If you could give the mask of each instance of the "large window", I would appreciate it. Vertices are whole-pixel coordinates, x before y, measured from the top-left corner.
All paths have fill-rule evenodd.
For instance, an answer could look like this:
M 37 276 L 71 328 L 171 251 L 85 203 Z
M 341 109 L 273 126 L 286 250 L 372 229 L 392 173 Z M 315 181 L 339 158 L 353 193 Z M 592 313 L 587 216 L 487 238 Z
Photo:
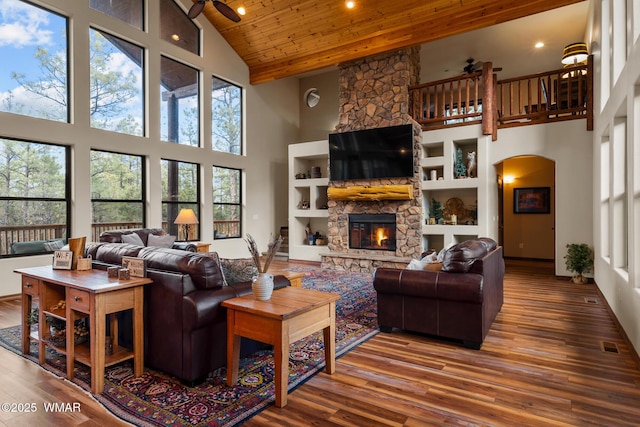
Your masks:
M 134 27 L 142 30 L 144 21 L 143 18 L 143 0 L 119 0 L 114 2 L 113 0 L 90 0 L 90 7 L 94 9 L 123 21 Z
M 189 19 L 185 12 L 176 4 L 174 0 L 160 0 L 160 23 L 161 39 L 166 41 L 197 55 L 199 52 L 200 31 L 193 21 Z
M 199 210 L 200 202 L 199 184 L 200 180 L 199 173 L 199 165 L 191 163 L 182 162 L 171 160 L 162 160 L 162 215 L 163 227 L 168 233 L 179 237 L 180 240 L 199 240 L 199 226 L 197 225 L 190 227 L 190 236 L 183 236 L 180 229 L 174 222 L 181 209 L 192 209 L 199 220 L 200 216 Z
M 214 239 L 241 237 L 242 233 L 241 221 L 242 215 L 241 174 L 241 170 L 214 166 L 213 169 L 213 202 L 214 224 Z
M 92 150 L 91 155 L 91 184 L 92 218 L 94 230 L 94 235 L 99 235 L 100 231 L 114 229 L 135 228 L 144 226 L 145 208 L 144 158 L 139 156 Z
M 242 88 L 218 78 L 212 77 L 212 148 L 217 151 L 225 152 L 239 155 L 242 154 Z
M 50 252 L 63 246 L 68 235 L 69 225 L 70 199 L 69 195 L 70 181 L 69 165 L 70 151 L 68 147 L 8 139 L 0 139 L 0 256 L 29 254 Z
M 192 146 L 199 146 L 199 102 L 198 71 L 185 65 L 163 56 L 161 60 L 161 140 Z
M 0 68 L 0 111 L 63 122 L 69 122 L 67 23 L 67 19 L 51 12 L 19 0 L 5 0 L 0 3 L 0 57 L 2 61 Z
M 144 50 L 140 47 L 99 30 L 90 29 L 90 101 L 89 105 L 92 127 L 117 132 L 141 136 L 144 128 L 143 91 L 144 81 L 143 56 Z

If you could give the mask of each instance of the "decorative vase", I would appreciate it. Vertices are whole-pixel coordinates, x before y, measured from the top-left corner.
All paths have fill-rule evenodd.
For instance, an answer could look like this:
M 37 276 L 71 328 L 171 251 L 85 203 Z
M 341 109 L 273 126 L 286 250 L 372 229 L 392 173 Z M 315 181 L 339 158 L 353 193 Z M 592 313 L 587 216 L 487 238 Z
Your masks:
M 252 287 L 252 291 L 254 296 L 256 300 L 265 301 L 270 299 L 273 291 L 274 287 L 273 275 L 268 273 L 260 273 L 255 277 L 253 278 Z

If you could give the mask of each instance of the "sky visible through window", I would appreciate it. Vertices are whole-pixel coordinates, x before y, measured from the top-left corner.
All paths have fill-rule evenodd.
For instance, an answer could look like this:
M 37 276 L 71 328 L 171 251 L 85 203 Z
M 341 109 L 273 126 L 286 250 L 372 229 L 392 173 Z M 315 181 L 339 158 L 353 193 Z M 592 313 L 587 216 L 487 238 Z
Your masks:
M 55 54 L 60 60 L 64 61 L 65 79 L 63 83 L 66 87 L 66 22 L 64 18 L 29 4 L 16 0 L 0 0 L 0 57 L 3 63 L 0 69 L 0 110 L 41 117 L 34 111 L 41 110 L 46 106 L 58 110 L 54 117 L 47 117 L 55 120 L 66 121 L 67 117 L 66 110 L 60 114 L 61 106 L 41 96 L 35 96 L 22 84 L 16 80 L 16 74 L 22 75 L 21 81 L 34 82 L 40 81 L 44 76 L 41 69 L 40 62 L 36 57 L 39 48 L 44 48 L 51 55 Z M 44 90 L 53 98 L 52 88 Z M 63 104 L 67 104 L 65 86 Z

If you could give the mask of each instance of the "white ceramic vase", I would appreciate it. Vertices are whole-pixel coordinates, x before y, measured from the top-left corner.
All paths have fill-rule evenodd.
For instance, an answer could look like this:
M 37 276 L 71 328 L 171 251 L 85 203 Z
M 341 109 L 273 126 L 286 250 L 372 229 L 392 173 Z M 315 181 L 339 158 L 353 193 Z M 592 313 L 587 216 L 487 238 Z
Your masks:
M 265 301 L 270 299 L 273 291 L 274 287 L 273 275 L 268 273 L 260 273 L 255 277 L 253 278 L 252 287 L 252 291 L 254 296 L 256 300 Z

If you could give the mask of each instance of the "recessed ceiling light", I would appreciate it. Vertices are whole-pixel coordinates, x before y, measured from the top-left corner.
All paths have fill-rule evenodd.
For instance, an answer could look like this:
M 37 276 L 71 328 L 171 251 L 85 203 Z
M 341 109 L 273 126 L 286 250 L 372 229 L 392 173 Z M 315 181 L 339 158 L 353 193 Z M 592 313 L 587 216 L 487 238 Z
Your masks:
M 238 14 L 244 16 L 246 14 L 246 10 L 244 6 L 239 6 L 237 9 Z
M 544 43 L 542 42 L 538 42 L 535 44 L 535 48 L 539 48 L 537 49 L 544 47 Z
M 176 34 L 174 34 L 170 37 L 175 41 L 180 41 L 180 36 Z
M 355 7 L 355 1 L 347 0 L 345 3 L 346 7 L 349 9 L 351 9 Z

